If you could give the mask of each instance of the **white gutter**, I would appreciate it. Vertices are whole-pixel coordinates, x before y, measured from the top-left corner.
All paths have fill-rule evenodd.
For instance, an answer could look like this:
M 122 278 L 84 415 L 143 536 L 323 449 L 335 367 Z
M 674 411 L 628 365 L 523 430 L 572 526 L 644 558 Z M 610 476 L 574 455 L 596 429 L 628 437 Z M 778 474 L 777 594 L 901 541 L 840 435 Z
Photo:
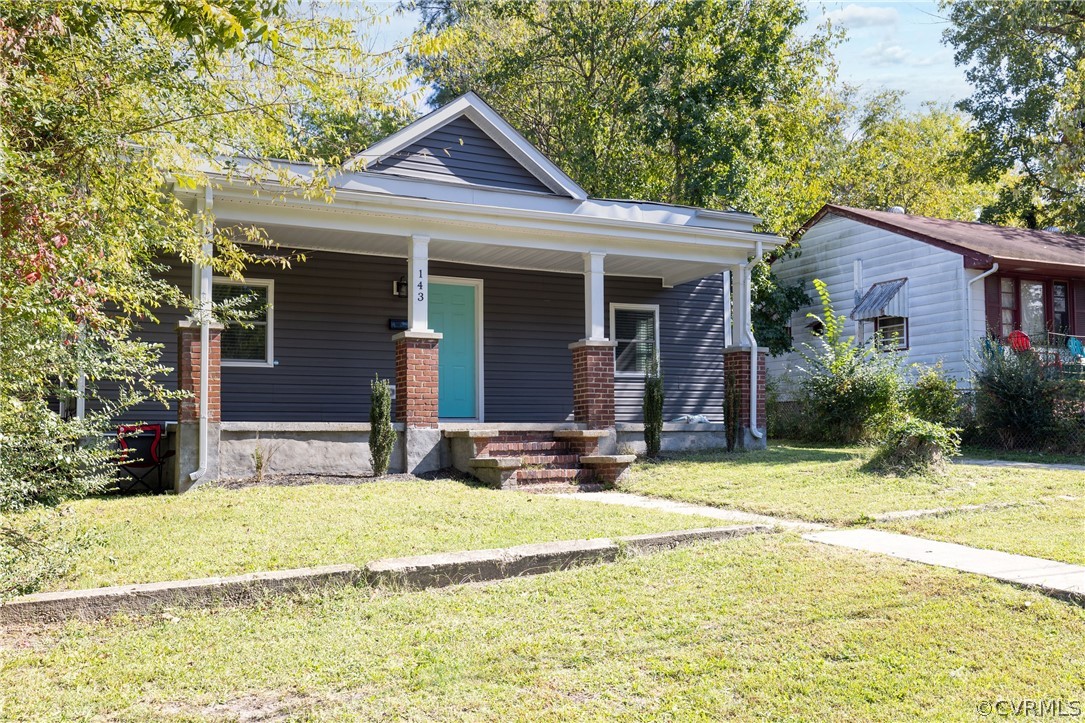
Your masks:
M 756 439 L 763 439 L 763 434 L 758 430 L 757 423 L 758 347 L 753 331 L 752 312 L 752 280 L 754 267 L 762 263 L 762 240 L 757 240 L 755 247 L 755 256 L 753 262 L 747 265 L 745 291 L 743 302 L 746 306 L 746 316 L 747 322 L 746 335 L 751 347 L 750 372 L 750 433 Z
M 971 350 L 973 309 L 972 294 L 972 285 L 999 271 L 999 264 L 995 261 L 991 269 L 968 281 L 966 285 L 966 302 L 965 347 L 964 351 L 967 358 L 972 356 Z
M 198 280 L 199 295 L 197 301 L 197 309 L 200 325 L 200 360 L 198 442 L 198 468 L 189 474 L 188 482 L 189 486 L 196 485 L 206 475 L 207 469 L 209 431 L 208 427 L 209 355 L 211 311 L 211 267 L 202 264 L 198 269 L 198 276 L 194 273 L 193 284 Z M 208 217 L 213 208 L 213 193 L 210 185 L 204 187 L 204 197 L 197 199 L 197 212 L 201 214 L 204 236 L 209 240 L 213 233 L 213 227 Z M 213 252 L 213 244 L 208 240 L 202 246 L 202 253 L 209 257 Z

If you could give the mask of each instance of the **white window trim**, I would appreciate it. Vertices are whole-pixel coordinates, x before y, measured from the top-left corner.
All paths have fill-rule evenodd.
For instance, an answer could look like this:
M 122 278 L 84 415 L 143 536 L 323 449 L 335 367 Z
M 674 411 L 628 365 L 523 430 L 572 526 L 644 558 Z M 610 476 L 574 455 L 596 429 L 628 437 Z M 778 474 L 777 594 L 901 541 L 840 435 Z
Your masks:
M 438 276 L 430 275 L 429 284 L 472 286 L 475 290 L 476 356 L 476 416 L 472 418 L 460 418 L 445 420 L 452 423 L 459 422 L 485 422 L 484 365 L 484 283 L 482 279 L 473 278 Z
M 269 368 L 275 366 L 274 355 L 274 279 L 245 279 L 241 281 L 225 277 L 212 277 L 212 285 L 257 286 L 267 287 L 266 357 L 264 361 L 250 360 L 228 360 L 224 358 L 220 361 L 221 366 L 260 368 Z
M 655 327 L 655 363 L 659 365 L 661 340 L 660 333 L 660 305 L 654 304 L 610 303 L 610 341 L 617 343 L 615 318 L 617 310 L 650 311 L 654 313 Z M 626 378 L 646 378 L 646 372 L 619 372 L 615 365 L 615 376 Z

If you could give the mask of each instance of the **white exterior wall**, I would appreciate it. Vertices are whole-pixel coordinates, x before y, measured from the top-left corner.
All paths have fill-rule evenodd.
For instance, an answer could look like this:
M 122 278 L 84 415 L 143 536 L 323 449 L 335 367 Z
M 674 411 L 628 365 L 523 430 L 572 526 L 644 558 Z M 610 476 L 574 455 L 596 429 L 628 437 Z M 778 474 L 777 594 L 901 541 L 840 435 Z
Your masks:
M 828 215 L 804 234 L 800 243 L 801 253 L 797 258 L 784 258 L 772 265 L 782 284 L 803 281 L 812 303 L 792 315 L 791 326 L 796 349 L 811 343 L 816 349 L 818 343 L 808 327 L 807 313 L 822 314 L 822 309 L 812 282 L 818 278 L 826 283 L 837 315 L 849 316 L 855 305 L 857 291 L 860 296 L 874 283 L 907 277 L 906 291 L 908 300 L 909 348 L 905 353 L 908 362 L 929 365 L 942 361 L 946 373 L 967 387 L 969 373 L 966 358 L 966 304 L 965 282 L 984 272 L 965 268 L 961 255 L 901 235 L 838 216 Z M 780 383 L 781 396 L 787 398 L 786 388 L 802 361 L 796 352 L 768 359 L 768 377 Z M 972 337 L 982 337 L 984 333 L 984 285 L 982 281 L 972 285 L 973 303 Z M 856 259 L 862 262 L 862 288 L 856 288 L 854 266 Z M 857 335 L 858 322 L 847 317 L 845 328 L 847 335 Z M 873 322 L 864 322 L 862 338 L 869 339 L 874 330 Z

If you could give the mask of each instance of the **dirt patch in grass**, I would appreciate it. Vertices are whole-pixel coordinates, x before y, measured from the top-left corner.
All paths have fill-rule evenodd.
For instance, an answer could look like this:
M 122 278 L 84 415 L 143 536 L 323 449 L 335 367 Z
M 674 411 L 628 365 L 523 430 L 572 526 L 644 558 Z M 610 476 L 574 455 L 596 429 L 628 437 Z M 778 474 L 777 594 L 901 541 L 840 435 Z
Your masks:
M 318 475 L 314 474 L 266 475 L 259 480 L 254 477 L 221 480 L 216 482 L 211 486 L 227 489 L 243 489 L 253 487 L 297 487 L 316 484 L 335 485 L 359 485 L 386 482 L 406 482 L 452 480 L 475 485 L 479 485 L 478 481 L 452 468 L 417 475 L 404 473 L 378 476 L 368 475 Z

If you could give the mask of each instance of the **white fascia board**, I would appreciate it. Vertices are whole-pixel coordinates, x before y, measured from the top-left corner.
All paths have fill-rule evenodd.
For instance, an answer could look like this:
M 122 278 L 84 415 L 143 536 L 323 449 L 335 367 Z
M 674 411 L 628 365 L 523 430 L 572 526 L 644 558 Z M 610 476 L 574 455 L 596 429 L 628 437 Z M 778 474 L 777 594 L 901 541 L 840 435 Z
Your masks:
M 269 200 L 252 198 L 251 191 L 233 194 L 221 190 L 216 198 L 218 216 L 225 222 L 303 226 L 353 232 L 405 236 L 415 233 L 427 233 L 436 238 L 466 243 L 480 243 L 513 247 L 556 250 L 581 253 L 591 244 L 592 249 L 621 254 L 726 265 L 746 262 L 760 234 L 612 220 L 542 212 L 529 212 L 407 198 L 338 193 L 333 204 L 299 198 Z
M 581 187 L 530 143 L 495 111 L 473 92 L 469 92 L 446 105 L 430 113 L 388 137 L 376 143 L 347 161 L 342 167 L 346 170 L 361 170 L 388 157 L 461 116 L 466 116 L 482 129 L 485 133 L 552 191 L 579 200 L 587 199 L 587 194 Z

